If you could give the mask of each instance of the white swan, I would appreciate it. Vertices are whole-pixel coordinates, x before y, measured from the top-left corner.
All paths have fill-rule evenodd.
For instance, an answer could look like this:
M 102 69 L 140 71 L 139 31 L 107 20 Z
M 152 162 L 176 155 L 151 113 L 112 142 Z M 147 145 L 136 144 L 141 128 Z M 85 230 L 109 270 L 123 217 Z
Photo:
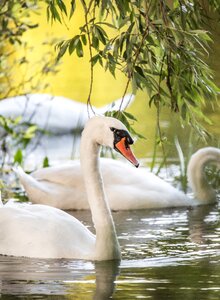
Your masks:
M 86 189 L 96 232 L 96 236 L 91 233 L 85 226 L 76 219 L 63 211 L 46 205 L 26 205 L 22 208 L 4 205 L 0 207 L 0 254 L 18 256 L 48 258 L 74 258 L 79 259 L 102 260 L 120 259 L 120 250 L 111 213 L 106 200 L 99 168 L 99 162 L 98 158 L 100 145 L 108 146 L 117 150 L 131 162 L 138 167 L 138 162 L 132 153 L 129 146 L 133 141 L 124 125 L 119 121 L 113 118 L 101 117 L 94 117 L 88 121 L 82 134 L 80 154 L 82 171 L 84 175 Z
M 61 96 L 54 96 L 47 94 L 26 94 L 28 95 L 8 98 L 0 101 L 0 115 L 15 118 L 21 115 L 23 121 L 34 123 L 41 129 L 46 129 L 51 132 L 60 133 L 66 133 L 78 128 L 76 127 L 83 128 L 88 117 L 87 105 Z M 118 99 L 110 104 L 99 108 L 93 108 L 97 114 L 104 114 L 105 111 L 114 109 L 115 110 L 119 109 L 122 99 Z M 124 98 L 121 109 L 123 110 L 134 100 L 134 95 L 128 93 Z
M 107 194 L 110 208 L 114 210 L 124 210 L 141 209 L 169 207 L 190 206 L 216 202 L 216 196 L 215 192 L 205 179 L 204 166 L 210 162 L 216 162 L 220 168 L 220 149 L 212 147 L 199 149 L 191 158 L 188 165 L 188 181 L 194 193 L 194 198 L 189 197 L 184 193 L 150 172 L 143 168 L 136 169 L 127 164 L 120 161 L 101 158 L 101 167 L 106 193 Z M 29 198 L 32 202 L 46 204 L 63 209 L 88 209 L 89 207 L 85 193 L 85 189 L 80 168 L 80 164 L 77 160 L 70 164 L 40 169 L 34 172 L 30 175 L 26 174 L 20 167 L 17 171 L 20 180 L 26 191 Z

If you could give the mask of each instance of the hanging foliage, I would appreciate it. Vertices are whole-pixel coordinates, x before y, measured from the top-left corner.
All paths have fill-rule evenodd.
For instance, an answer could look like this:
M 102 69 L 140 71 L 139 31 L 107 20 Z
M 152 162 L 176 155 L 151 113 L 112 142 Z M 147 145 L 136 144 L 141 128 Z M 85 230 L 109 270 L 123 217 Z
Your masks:
M 47 8 L 47 14 L 48 20 L 61 22 L 66 17 L 71 18 L 80 5 L 84 8 L 85 24 L 79 28 L 79 33 L 71 38 L 61 42 L 57 46 L 59 60 L 67 51 L 71 54 L 76 53 L 79 57 L 83 57 L 85 47 L 89 48 L 91 68 L 91 82 L 88 103 L 90 103 L 93 79 L 93 69 L 96 64 L 100 64 L 105 70 L 116 76 L 116 69 L 127 76 L 127 83 L 124 93 L 125 95 L 130 84 L 134 94 L 138 89 L 147 91 L 150 106 L 155 105 L 159 112 L 163 106 L 169 107 L 172 112 L 179 113 L 181 120 L 191 124 L 201 135 L 205 132 L 200 123 L 201 119 L 210 122 L 202 111 L 205 101 L 210 101 L 217 97 L 219 90 L 213 82 L 212 73 L 205 61 L 208 52 L 208 48 L 211 38 L 208 32 L 203 29 L 207 18 L 209 9 L 214 10 L 219 14 L 220 6 L 218 0 L 208 1 L 205 6 L 203 1 L 196 0 L 192 1 L 178 0 L 171 1 L 159 0 L 135 0 L 131 1 L 123 0 L 105 0 L 75 1 L 49 0 Z M 65 4 L 70 4 L 69 12 Z M 107 27 L 111 29 L 111 34 L 108 33 Z

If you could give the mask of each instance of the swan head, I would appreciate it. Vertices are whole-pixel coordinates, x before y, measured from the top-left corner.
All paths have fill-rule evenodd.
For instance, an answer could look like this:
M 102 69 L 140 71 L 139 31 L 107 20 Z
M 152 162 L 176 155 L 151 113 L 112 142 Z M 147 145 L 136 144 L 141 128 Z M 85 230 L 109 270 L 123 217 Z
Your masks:
M 84 131 L 88 131 L 90 137 L 93 136 L 96 142 L 100 145 L 106 146 L 111 148 L 115 150 L 124 156 L 130 162 L 137 167 L 139 166 L 139 163 L 135 157 L 130 147 L 134 142 L 130 135 L 128 130 L 124 124 L 116 118 L 100 116 L 97 116 L 90 119 L 86 124 Z

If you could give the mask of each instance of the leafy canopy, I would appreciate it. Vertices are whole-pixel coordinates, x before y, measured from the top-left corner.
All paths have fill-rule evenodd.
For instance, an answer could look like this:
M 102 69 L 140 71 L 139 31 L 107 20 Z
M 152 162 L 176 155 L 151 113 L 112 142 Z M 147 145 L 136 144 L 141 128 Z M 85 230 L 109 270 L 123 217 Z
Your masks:
M 208 19 L 208 13 L 210 9 L 219 15 L 220 5 L 218 0 L 204 2 L 199 0 L 188 1 L 184 0 L 175 0 L 171 1 L 161 0 L 153 0 L 149 1 L 141 0 L 93 0 L 87 1 L 83 0 L 77 1 L 47 0 L 47 16 L 49 20 L 63 23 L 65 16 L 71 18 L 80 5 L 84 9 L 85 23 L 79 29 L 78 34 L 67 40 L 61 41 L 57 46 L 59 60 L 68 50 L 69 54 L 75 53 L 79 57 L 84 57 L 84 47 L 89 47 L 91 70 L 90 90 L 88 100 L 89 105 L 92 92 L 93 76 L 93 69 L 96 64 L 100 64 L 103 68 L 114 76 L 117 69 L 127 76 L 127 83 L 124 95 L 131 83 L 133 94 L 138 90 L 146 90 L 149 97 L 149 105 L 156 105 L 158 112 L 158 117 L 161 108 L 165 106 L 170 108 L 172 112 L 179 112 L 182 120 L 192 125 L 201 134 L 205 134 L 200 122 L 201 118 L 209 122 L 202 110 L 206 101 L 211 101 L 216 97 L 219 91 L 213 82 L 212 73 L 205 61 L 211 40 L 209 33 L 204 28 L 205 23 Z

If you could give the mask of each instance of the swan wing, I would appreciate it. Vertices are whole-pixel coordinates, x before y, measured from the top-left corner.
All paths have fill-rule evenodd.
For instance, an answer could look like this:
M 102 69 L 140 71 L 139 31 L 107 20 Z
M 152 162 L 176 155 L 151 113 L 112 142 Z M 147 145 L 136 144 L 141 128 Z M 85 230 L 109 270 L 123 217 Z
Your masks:
M 74 177 L 71 173 L 73 168 L 62 168 L 63 174 L 58 172 L 57 167 L 46 168 L 39 171 L 37 178 L 25 173 L 22 168 L 18 167 L 15 170 L 31 202 L 36 203 L 45 204 L 56 207 L 62 209 L 88 209 L 89 207 L 85 191 L 85 188 L 83 184 L 83 180 L 79 180 L 78 176 L 74 181 Z M 69 170 L 69 172 L 66 171 Z
M 77 219 L 62 211 L 55 208 L 43 205 L 26 205 L 21 208 L 17 207 L 0 207 L 0 254 L 6 255 L 21 256 L 45 258 L 87 258 L 88 253 L 92 253 L 94 249 L 95 239 L 94 235 L 81 223 Z
M 75 162 L 67 164 L 60 166 L 54 166 L 37 170 L 31 173 L 31 176 L 35 179 L 39 181 L 46 181 L 55 183 L 60 184 L 66 186 L 77 186 L 82 185 L 82 181 L 83 181 L 81 172 L 80 168 L 80 164 L 79 161 L 75 161 Z

